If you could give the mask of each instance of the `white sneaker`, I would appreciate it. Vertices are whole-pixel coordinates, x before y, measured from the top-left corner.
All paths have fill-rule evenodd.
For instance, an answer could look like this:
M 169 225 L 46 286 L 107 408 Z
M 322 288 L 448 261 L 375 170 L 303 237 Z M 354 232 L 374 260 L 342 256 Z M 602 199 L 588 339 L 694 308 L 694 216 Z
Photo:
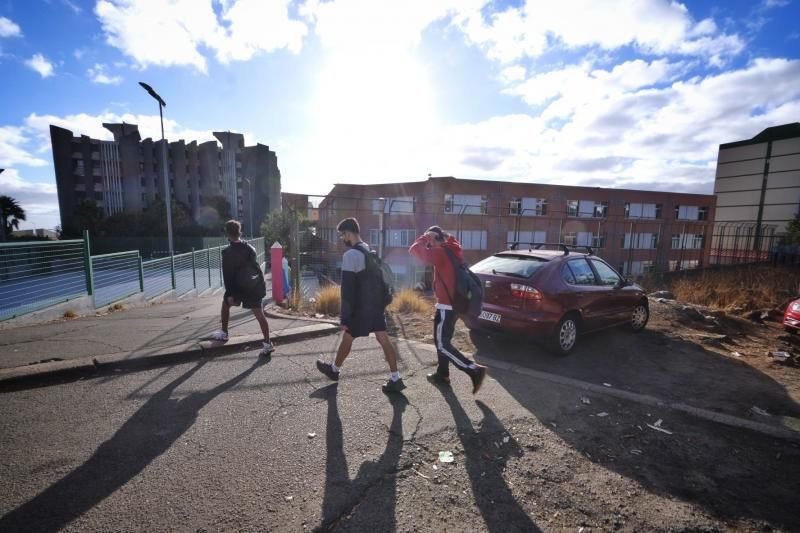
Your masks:
M 270 342 L 263 342 L 262 345 L 262 349 L 260 353 L 258 354 L 261 356 L 266 356 L 264 357 L 271 355 L 274 351 L 274 347 L 272 343 Z
M 210 339 L 218 341 L 226 342 L 230 339 L 229 338 L 227 333 L 221 330 L 217 330 L 210 335 Z

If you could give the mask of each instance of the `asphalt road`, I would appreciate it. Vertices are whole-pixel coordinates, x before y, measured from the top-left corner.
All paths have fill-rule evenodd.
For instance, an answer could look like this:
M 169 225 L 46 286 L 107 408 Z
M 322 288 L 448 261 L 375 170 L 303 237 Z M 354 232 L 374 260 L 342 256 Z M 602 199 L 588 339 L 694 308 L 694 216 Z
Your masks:
M 337 385 L 332 385 L 313 368 L 317 357 L 334 352 L 336 336 L 279 346 L 271 361 L 259 361 L 255 351 L 131 373 L 117 373 L 0 394 L 0 487 L 0 531 L 302 531 L 306 530 L 379 531 L 524 531 L 590 528 L 606 529 L 755 528 L 764 526 L 800 529 L 796 513 L 800 458 L 796 445 L 651 406 L 644 406 L 496 369 L 476 399 L 465 376 L 453 372 L 453 391 L 434 388 L 423 377 L 435 362 L 430 349 L 400 341 L 401 367 L 408 388 L 403 395 L 387 397 L 378 388 L 388 373 L 375 339 L 359 339 Z M 669 434 L 646 427 L 661 418 Z M 452 452 L 453 462 L 439 462 L 441 451 Z

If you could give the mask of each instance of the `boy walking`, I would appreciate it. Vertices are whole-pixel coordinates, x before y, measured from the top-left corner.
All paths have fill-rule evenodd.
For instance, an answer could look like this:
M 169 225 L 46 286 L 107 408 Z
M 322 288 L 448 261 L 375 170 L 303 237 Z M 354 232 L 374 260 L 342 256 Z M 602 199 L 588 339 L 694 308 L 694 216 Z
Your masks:
M 437 302 L 434 323 L 434 339 L 437 351 L 438 361 L 437 371 L 427 375 L 429 381 L 437 384 L 450 385 L 449 366 L 451 362 L 470 377 L 473 385 L 473 395 L 479 391 L 487 374 L 487 367 L 473 362 L 452 345 L 452 338 L 457 317 L 453 307 L 452 300 L 456 284 L 455 268 L 448 252 L 459 262 L 463 261 L 461 244 L 451 235 L 447 234 L 438 226 L 431 226 L 424 234 L 417 238 L 410 248 L 409 253 L 423 262 L 434 267 L 433 287 Z
M 221 311 L 221 329 L 211 335 L 212 339 L 225 342 L 228 340 L 228 326 L 231 306 L 241 305 L 243 308 L 250 309 L 260 326 L 264 339 L 260 355 L 267 357 L 275 350 L 269 338 L 269 326 L 261 304 L 266 292 L 266 286 L 263 272 L 258 264 L 256 251 L 251 245 L 241 240 L 241 224 L 234 220 L 230 220 L 224 224 L 225 233 L 230 243 L 222 252 L 222 261 L 223 279 L 225 287 Z
M 342 267 L 341 302 L 341 326 L 343 330 L 343 335 L 333 364 L 318 360 L 316 364 L 318 370 L 334 381 L 338 381 L 341 367 L 349 354 L 354 339 L 374 333 L 383 351 L 391 372 L 390 379 L 381 387 L 384 393 L 399 392 L 405 388 L 397 367 L 397 357 L 386 330 L 383 282 L 382 274 L 378 268 L 368 268 L 367 255 L 371 253 L 368 245 L 361 240 L 359 222 L 354 218 L 346 218 L 338 224 L 337 229 L 343 242 L 349 249 L 343 254 Z

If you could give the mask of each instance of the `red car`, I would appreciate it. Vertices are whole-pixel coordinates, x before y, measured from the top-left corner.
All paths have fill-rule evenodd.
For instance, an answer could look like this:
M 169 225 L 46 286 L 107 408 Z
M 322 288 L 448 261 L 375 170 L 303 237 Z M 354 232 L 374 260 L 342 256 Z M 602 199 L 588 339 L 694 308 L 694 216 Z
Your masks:
M 634 331 L 642 331 L 649 320 L 648 300 L 642 287 L 628 281 L 604 261 L 593 254 L 591 248 L 580 248 L 586 252 L 582 254 L 562 244 L 525 244 L 514 243 L 511 250 L 499 252 L 477 263 L 470 268 L 481 279 L 484 289 L 484 300 L 479 316 L 465 317 L 465 324 L 472 329 L 497 329 L 542 338 L 558 353 L 566 354 L 574 348 L 579 334 L 619 325 L 626 324 Z
M 784 328 L 791 333 L 797 333 L 800 329 L 800 298 L 791 302 L 787 307 L 784 314 L 783 321 Z

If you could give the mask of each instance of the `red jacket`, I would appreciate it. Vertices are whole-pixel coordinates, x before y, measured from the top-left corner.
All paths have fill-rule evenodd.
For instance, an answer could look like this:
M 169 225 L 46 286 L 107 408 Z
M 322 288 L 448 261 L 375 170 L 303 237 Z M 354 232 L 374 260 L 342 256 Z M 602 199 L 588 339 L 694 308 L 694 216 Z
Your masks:
M 460 244 L 452 235 L 439 247 L 430 247 L 431 238 L 423 235 L 418 237 L 409 249 L 410 254 L 425 263 L 434 266 L 433 288 L 438 303 L 452 306 L 451 296 L 454 292 L 456 283 L 454 266 L 448 255 L 442 247 L 447 247 L 455 256 L 459 262 L 463 261 L 462 249 Z

